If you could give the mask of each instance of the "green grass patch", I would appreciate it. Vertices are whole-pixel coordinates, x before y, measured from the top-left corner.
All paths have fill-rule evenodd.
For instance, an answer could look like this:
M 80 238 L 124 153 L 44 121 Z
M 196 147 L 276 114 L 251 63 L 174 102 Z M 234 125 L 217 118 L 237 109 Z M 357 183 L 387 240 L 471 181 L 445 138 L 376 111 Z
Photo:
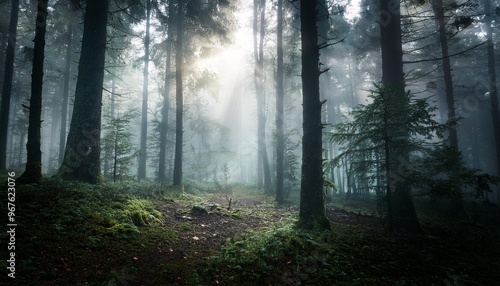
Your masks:
M 291 222 L 264 228 L 227 241 L 218 254 L 208 258 L 208 267 L 198 273 L 204 283 L 219 283 L 223 285 L 320 285 L 328 281 L 329 285 L 447 285 L 495 285 L 495 267 L 500 266 L 499 260 L 495 255 L 496 251 L 487 251 L 481 246 L 476 245 L 462 253 L 463 241 L 452 238 L 441 240 L 433 238 L 390 235 L 379 230 L 370 229 L 339 224 L 334 224 L 332 232 L 308 232 L 297 230 Z

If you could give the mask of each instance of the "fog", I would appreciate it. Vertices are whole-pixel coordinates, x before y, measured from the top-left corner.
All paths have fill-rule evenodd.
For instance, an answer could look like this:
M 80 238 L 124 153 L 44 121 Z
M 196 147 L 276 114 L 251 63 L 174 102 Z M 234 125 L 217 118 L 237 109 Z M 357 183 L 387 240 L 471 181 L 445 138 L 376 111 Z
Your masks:
M 251 1 L 229 1 L 230 5 L 215 5 L 208 20 L 199 15 L 190 15 L 189 5 L 186 16 L 183 61 L 184 134 L 183 141 L 183 172 L 185 180 L 193 180 L 258 185 L 262 175 L 259 157 L 259 133 L 265 131 L 265 143 L 274 185 L 276 168 L 276 4 L 270 0 L 265 9 L 265 27 L 254 38 L 253 23 L 253 7 Z M 333 125 L 351 119 L 349 112 L 359 106 L 371 103 L 370 92 L 381 80 L 380 31 L 374 12 L 376 5 L 370 1 L 354 0 L 327 3 L 327 15 L 320 19 L 321 41 L 328 45 L 320 51 L 320 68 L 325 71 L 320 78 L 321 98 L 325 100 L 322 111 L 325 135 L 332 131 Z M 449 49 L 453 78 L 459 147 L 467 167 L 498 176 L 488 82 L 485 44 L 487 34 L 482 23 L 484 16 L 470 11 L 481 10 L 481 6 L 450 8 L 448 25 Z M 140 155 L 141 111 L 143 92 L 146 21 L 144 4 L 127 4 L 120 1 L 111 1 L 107 27 L 106 60 L 103 86 L 101 139 L 113 130 L 112 119 L 130 115 L 122 130 L 132 145 L 125 147 L 118 181 L 137 180 L 138 159 Z M 51 2 L 47 26 L 43 96 L 42 151 L 42 171 L 48 176 L 56 174 L 61 164 L 61 122 L 66 54 L 69 44 L 65 37 L 68 27 L 73 26 L 69 80 L 69 103 L 66 134 L 71 123 L 83 31 L 84 6 L 71 8 L 59 1 Z M 151 12 L 148 93 L 147 167 L 145 180 L 156 181 L 158 176 L 159 141 L 165 90 L 165 42 L 172 40 L 170 81 L 166 152 L 166 182 L 171 183 L 175 150 L 176 102 L 175 62 L 176 40 L 167 37 L 168 1 L 154 1 Z M 439 42 L 430 7 L 405 5 L 403 27 L 404 66 L 406 87 L 416 98 L 425 98 L 438 109 L 433 116 L 437 121 L 443 123 L 447 120 L 445 89 Z M 23 170 L 25 162 L 31 74 L 35 6 L 22 2 L 20 9 L 15 58 L 6 165 L 8 169 Z M 302 103 L 300 61 L 300 25 L 297 8 L 286 2 L 284 13 L 285 112 L 284 119 L 286 139 L 285 164 L 289 189 L 297 189 L 300 175 L 302 124 Z M 254 49 L 263 30 L 263 82 L 262 107 L 258 105 L 255 79 L 256 59 Z M 348 192 L 348 163 L 327 170 L 327 178 L 338 186 L 341 193 Z M 101 172 L 106 181 L 111 181 L 111 160 L 107 153 L 111 143 L 103 139 L 101 143 Z M 0 1 L 2 50 L 6 51 L 10 3 Z M 324 135 L 325 162 L 333 160 L 342 147 L 329 141 Z M 258 128 L 259 107 L 263 113 L 264 130 Z M 198 1 L 201 7 L 209 7 L 213 1 Z M 4 53 L 2 53 L 2 85 L 4 76 Z

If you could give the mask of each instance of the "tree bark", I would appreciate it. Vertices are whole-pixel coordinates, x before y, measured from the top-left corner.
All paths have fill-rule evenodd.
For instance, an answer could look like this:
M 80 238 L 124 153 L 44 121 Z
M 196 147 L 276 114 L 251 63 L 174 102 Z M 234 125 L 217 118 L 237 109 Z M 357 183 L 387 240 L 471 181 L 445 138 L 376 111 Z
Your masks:
M 162 119 L 160 129 L 160 143 L 159 158 L 158 181 L 163 182 L 166 180 L 166 150 L 168 130 L 168 120 L 170 105 L 170 90 L 172 74 L 171 69 L 171 65 L 173 32 L 173 28 L 174 20 L 173 22 L 174 9 L 173 0 L 169 0 L 169 14 L 167 31 L 166 52 L 166 57 L 164 90 L 162 111 Z
M 382 85 L 398 95 L 393 98 L 404 103 L 405 95 L 405 86 L 402 55 L 401 25 L 400 4 L 398 1 L 386 0 L 380 0 L 380 7 L 381 15 L 379 19 L 381 38 L 382 72 Z M 422 231 L 413 202 L 410 187 L 405 183 L 404 174 L 399 174 L 401 169 L 404 169 L 406 164 L 408 164 L 408 154 L 403 151 L 399 150 L 391 155 L 391 161 L 385 164 L 390 164 L 389 184 L 391 184 L 391 201 L 392 209 L 389 209 L 393 218 L 393 223 L 392 228 L 395 232 L 408 233 L 421 233 Z M 406 130 L 398 130 L 399 135 L 403 137 L 408 135 Z
M 326 215 L 323 187 L 322 133 L 323 125 L 321 121 L 321 106 L 319 88 L 319 60 L 318 33 L 316 18 L 317 12 L 316 7 L 318 0 L 312 1 L 300 1 L 301 23 L 301 27 L 302 37 L 301 41 L 302 57 L 301 61 L 302 65 L 303 118 L 302 159 L 302 171 L 300 201 L 300 208 L 298 226 L 307 229 L 330 229 L 330 222 Z
M 148 123 L 147 119 L 148 103 L 148 81 L 149 57 L 150 35 L 150 23 L 151 5 L 151 1 L 147 0 L 146 15 L 146 23 L 145 50 L 144 61 L 143 84 L 143 95 L 141 121 L 140 151 L 139 159 L 138 174 L 138 179 L 140 180 L 146 178 L 147 147 L 147 127 Z
M 36 29 L 34 43 L 34 51 L 32 73 L 30 105 L 27 148 L 27 161 L 25 170 L 18 180 L 21 183 L 40 183 L 42 178 L 42 173 L 41 169 L 42 163 L 41 141 L 42 103 L 43 76 L 44 74 L 44 54 L 45 44 L 46 24 L 48 12 L 48 0 L 38 0 L 36 23 Z
M 283 50 L 283 0 L 278 0 L 277 23 L 277 72 L 276 105 L 276 122 L 277 144 L 276 148 L 277 152 L 276 179 L 276 200 L 279 205 L 284 204 L 284 189 L 283 185 L 284 181 L 284 153 L 285 149 L 284 126 L 284 75 Z
M 184 1 L 180 0 L 178 1 L 177 22 L 177 35 L 176 58 L 176 135 L 175 152 L 173 176 L 173 185 L 180 187 L 182 184 L 182 175 L 183 139 L 183 43 L 184 39 L 183 35 L 184 31 L 183 26 L 184 17 L 183 6 Z
M 5 61 L 4 81 L 2 91 L 2 99 L 0 109 L 0 170 L 6 169 L 7 146 L 9 121 L 10 105 L 12 90 L 13 72 L 15 52 L 17 32 L 17 28 L 19 8 L 19 0 L 12 0 L 12 4 L 11 8 L 8 39 Z
M 489 87 L 491 103 L 493 130 L 495 141 L 496 150 L 497 172 L 497 176 L 500 176 L 500 117 L 497 86 L 496 80 L 495 55 L 491 24 L 492 22 L 492 18 L 490 4 L 489 0 L 484 0 L 485 14 L 485 27 L 487 34 L 487 47 L 488 61 Z M 497 185 L 497 202 L 500 206 L 500 187 Z
M 64 179 L 81 181 L 94 184 L 101 182 L 100 173 L 100 140 L 102 95 L 105 59 L 107 18 L 109 0 L 88 0 L 84 20 L 84 32 L 80 59 L 79 64 L 74 107 L 65 152 L 64 161 L 59 170 L 59 176 Z

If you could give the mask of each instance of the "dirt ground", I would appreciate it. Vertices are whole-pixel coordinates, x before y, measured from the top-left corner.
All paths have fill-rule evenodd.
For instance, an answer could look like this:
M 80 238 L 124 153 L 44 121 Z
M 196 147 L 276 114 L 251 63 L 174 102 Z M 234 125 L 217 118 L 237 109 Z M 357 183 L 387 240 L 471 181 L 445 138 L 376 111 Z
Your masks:
M 61 234 L 52 234 L 54 228 L 63 227 L 57 218 L 49 217 L 51 230 L 36 229 L 41 233 L 35 233 L 26 229 L 26 234 L 20 233 L 20 249 L 30 250 L 34 258 L 24 259 L 18 266 L 20 279 L 16 279 L 14 284 L 0 281 L 0 285 L 178 285 L 199 285 L 199 281 L 192 280 L 197 274 L 197 270 L 202 270 L 208 265 L 207 258 L 216 254 L 229 239 L 241 237 L 247 232 L 281 222 L 290 222 L 297 218 L 299 209 L 295 203 L 276 208 L 271 196 L 256 191 L 238 190 L 231 194 L 205 194 L 184 199 L 163 199 L 156 202 L 155 208 L 162 216 L 162 223 L 141 227 L 140 232 L 125 236 L 111 237 L 102 237 L 96 234 L 95 239 L 102 239 L 101 243 L 94 245 L 88 243 L 89 238 L 83 235 L 75 239 L 74 230 L 61 229 Z M 349 230 L 369 229 L 376 237 L 366 243 L 377 242 L 380 249 L 391 249 L 397 245 L 404 250 L 411 246 L 421 250 L 422 238 L 401 238 L 385 232 L 381 219 L 367 207 L 345 205 L 337 202 L 327 207 L 327 214 L 333 224 Z M 430 232 L 424 238 L 432 251 L 447 250 L 449 243 L 455 243 L 457 253 L 462 251 L 462 244 L 471 246 L 479 240 L 496 241 L 497 238 L 486 236 L 488 226 L 483 225 L 484 219 L 472 225 L 461 225 L 467 232 L 457 234 L 451 228 L 448 233 L 444 223 L 435 220 L 440 216 L 431 215 L 420 218 Z M 496 208 L 490 211 L 489 216 L 499 217 L 500 210 Z M 22 241 L 28 236 L 38 238 L 32 241 Z M 349 237 L 344 236 L 345 243 L 350 243 Z M 84 219 L 82 227 L 86 227 L 88 222 Z M 481 266 L 486 274 L 491 271 Z M 471 249 L 470 255 L 474 255 L 476 249 Z M 46 204 L 51 205 L 53 200 L 48 200 Z M 495 227 L 500 229 L 497 219 Z M 373 209 L 372 201 L 367 203 Z M 49 214 L 57 214 L 55 210 Z
M 166 277 L 172 285 L 182 285 L 189 284 L 188 279 L 193 274 L 193 270 L 204 267 L 205 263 L 204 258 L 213 254 L 230 238 L 244 234 L 246 231 L 253 230 L 271 223 L 285 221 L 298 213 L 298 206 L 294 205 L 277 208 L 269 201 L 269 197 L 245 198 L 238 198 L 232 199 L 230 211 L 226 211 L 229 205 L 229 197 L 225 195 L 214 195 L 207 200 L 202 209 L 207 211 L 200 211 L 190 205 L 185 205 L 174 203 L 160 207 L 162 212 L 166 215 L 165 227 L 179 228 L 179 224 L 183 224 L 184 231 L 180 233 L 181 239 L 179 244 L 173 246 L 166 243 L 158 245 L 157 249 L 143 254 L 138 257 L 137 261 L 146 262 L 154 273 L 160 273 L 168 268 L 171 274 Z M 327 215 L 333 222 L 351 225 L 381 226 L 380 218 L 348 212 L 349 211 L 327 208 Z M 156 278 L 145 275 L 141 277 L 135 277 L 146 285 L 155 285 Z

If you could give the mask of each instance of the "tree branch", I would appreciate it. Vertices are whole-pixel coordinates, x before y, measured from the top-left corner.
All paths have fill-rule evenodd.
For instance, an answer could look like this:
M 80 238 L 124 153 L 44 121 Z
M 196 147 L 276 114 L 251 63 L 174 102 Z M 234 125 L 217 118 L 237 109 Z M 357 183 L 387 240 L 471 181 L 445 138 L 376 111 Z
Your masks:
M 481 46 L 487 42 L 483 42 L 470 48 L 460 52 L 450 55 L 447 57 L 442 57 L 430 59 L 417 60 L 413 61 L 403 61 L 403 64 L 410 64 L 415 63 L 428 62 L 441 60 L 445 58 L 449 58 L 466 53 L 467 52 L 475 49 L 480 46 Z

